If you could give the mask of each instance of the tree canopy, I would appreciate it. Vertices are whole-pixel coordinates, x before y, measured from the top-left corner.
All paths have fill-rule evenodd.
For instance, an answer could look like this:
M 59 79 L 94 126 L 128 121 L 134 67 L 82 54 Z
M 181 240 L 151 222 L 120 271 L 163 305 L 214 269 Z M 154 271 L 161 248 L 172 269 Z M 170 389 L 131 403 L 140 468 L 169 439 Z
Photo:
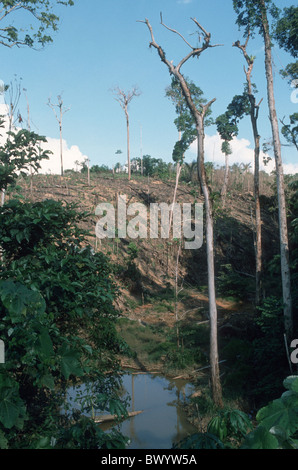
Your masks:
M 0 44 L 8 47 L 21 46 L 36 47 L 37 44 L 43 46 L 48 43 L 52 42 L 52 38 L 49 34 L 49 31 L 57 31 L 58 27 L 59 17 L 53 13 L 54 7 L 60 5 L 74 5 L 73 0 L 57 0 L 53 1 L 49 0 L 2 0 L 0 3 Z M 22 18 L 25 13 L 33 20 L 33 24 L 29 24 L 25 29 L 23 26 L 16 26 L 16 21 L 19 17 Z M 22 25 L 25 23 L 22 20 Z
M 245 28 L 245 35 L 247 36 L 248 32 L 253 33 L 257 30 L 261 35 L 263 30 L 262 16 L 261 14 L 265 6 L 267 12 L 271 15 L 273 19 L 277 20 L 279 17 L 280 11 L 272 1 L 273 0 L 264 0 L 264 2 L 261 0 L 233 0 L 234 9 L 237 15 L 236 23 L 240 27 Z
M 185 152 L 196 138 L 196 129 L 195 120 L 187 105 L 185 98 L 182 92 L 181 87 L 176 77 L 172 77 L 171 85 L 166 88 L 166 96 L 172 101 L 175 106 L 176 112 L 178 116 L 174 122 L 179 132 L 181 132 L 181 137 L 175 144 L 172 156 L 174 161 L 177 162 L 183 160 L 183 156 Z M 203 92 L 200 87 L 194 84 L 190 79 L 186 78 L 186 82 L 188 86 L 193 101 L 195 105 L 200 112 L 202 111 L 202 106 L 206 104 L 207 100 L 203 96 Z M 213 121 L 205 119 L 205 125 L 209 125 Z M 205 115 L 208 116 L 211 114 L 210 108 Z

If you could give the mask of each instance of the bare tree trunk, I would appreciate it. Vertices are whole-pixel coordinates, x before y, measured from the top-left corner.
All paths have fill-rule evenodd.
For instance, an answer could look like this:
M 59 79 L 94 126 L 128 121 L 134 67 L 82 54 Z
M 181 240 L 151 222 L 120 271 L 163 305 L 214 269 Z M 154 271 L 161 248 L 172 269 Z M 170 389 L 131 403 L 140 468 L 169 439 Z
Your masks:
M 288 236 L 287 221 L 284 183 L 283 166 L 281 154 L 281 147 L 279 133 L 279 128 L 276 110 L 274 92 L 272 65 L 271 42 L 265 2 L 264 0 L 260 0 L 261 8 L 264 41 L 265 45 L 265 65 L 267 84 L 267 94 L 269 110 L 269 114 L 272 131 L 274 152 L 276 167 L 277 189 L 279 216 L 280 244 L 281 268 L 282 287 L 283 293 L 285 332 L 289 342 L 293 333 L 292 303 L 289 258 Z
M 26 92 L 25 95 L 27 103 L 27 125 L 29 133 L 31 131 L 30 114 L 30 110 L 29 101 L 27 97 Z M 33 190 L 33 175 L 32 166 L 30 166 L 30 190 L 31 196 L 32 198 Z M 25 89 L 24 91 L 26 91 Z
M 196 120 L 197 124 L 198 144 L 198 174 L 202 192 L 205 202 L 206 224 L 207 261 L 208 273 L 208 288 L 209 310 L 210 332 L 210 357 L 211 377 L 213 400 L 218 406 L 222 406 L 222 393 L 219 375 L 218 339 L 217 322 L 217 311 L 215 285 L 214 254 L 213 214 L 206 174 L 204 163 L 204 117 L 199 115 L 198 115 Z
M 247 53 L 246 49 L 249 38 L 249 33 L 245 45 L 241 46 L 239 42 L 233 44 L 242 51 L 248 65 L 247 71 L 245 68 L 246 79 L 248 88 L 248 94 L 251 106 L 250 113 L 251 120 L 254 138 L 254 188 L 255 210 L 255 227 L 256 231 L 255 244 L 255 258 L 256 262 L 255 273 L 256 271 L 255 280 L 255 301 L 257 306 L 259 305 L 261 300 L 262 280 L 262 235 L 261 231 L 262 225 L 261 217 L 260 198 L 259 164 L 260 152 L 260 136 L 258 132 L 257 122 L 259 113 L 259 109 L 262 99 L 256 106 L 256 101 L 252 90 L 251 75 L 254 63 L 254 60 Z
M 131 174 L 130 157 L 130 141 L 129 124 L 129 116 L 126 108 L 125 112 L 126 116 L 127 130 L 127 155 L 128 173 L 128 180 L 132 179 L 131 178 Z
M 52 104 L 50 98 L 48 100 L 48 105 L 50 106 L 54 113 L 59 125 L 60 141 L 60 157 L 61 175 L 61 179 L 62 179 L 64 175 L 63 160 L 63 149 L 62 128 L 62 124 L 63 114 L 65 114 L 71 108 L 64 109 L 63 106 L 63 101 L 61 96 L 60 95 L 56 98 L 58 98 L 58 104 Z M 59 117 L 57 114 L 55 110 L 56 106 L 59 110 Z
M 176 201 L 177 191 L 179 183 L 179 179 L 181 171 L 181 167 L 182 168 L 179 162 L 177 163 L 176 172 L 176 178 L 174 192 L 172 204 L 172 207 L 170 213 L 169 230 L 171 230 L 171 228 L 173 217 L 174 205 Z
M 175 315 L 176 329 L 177 347 L 178 351 L 180 347 L 180 337 L 179 322 L 178 301 L 178 288 L 179 268 L 179 261 L 181 250 L 181 244 L 179 243 L 177 255 L 176 259 L 175 276 Z
M 90 185 L 90 161 L 88 157 L 87 159 L 87 181 L 89 187 Z M 113 175 L 114 173 L 114 168 L 113 170 Z
M 60 157 L 61 173 L 61 177 L 65 176 L 64 175 L 63 162 L 63 149 L 62 132 L 62 126 L 61 122 L 62 122 L 60 119 L 60 126 L 59 124 L 60 134 Z
M 262 282 L 262 236 L 261 229 L 262 225 L 261 216 L 260 200 L 259 193 L 259 169 L 260 139 L 256 127 L 256 123 L 257 122 L 253 123 L 255 144 L 254 157 L 255 164 L 254 183 L 255 212 L 256 236 L 256 246 L 255 250 L 256 256 L 256 292 L 255 297 L 256 305 L 259 305 L 261 300 Z
M 229 180 L 229 160 L 228 155 L 229 154 L 225 153 L 225 166 L 224 183 L 221 191 L 222 205 L 224 207 L 225 207 L 226 197 Z
M 217 328 L 217 309 L 215 291 L 214 260 L 213 227 L 213 221 L 212 204 L 207 183 L 204 161 L 204 119 L 207 111 L 215 99 L 204 105 L 200 111 L 196 107 L 192 99 L 190 91 L 184 78 L 180 71 L 182 65 L 191 57 L 199 57 L 202 52 L 209 47 L 215 47 L 210 45 L 211 35 L 200 25 L 196 19 L 192 19 L 195 23 L 199 30 L 204 36 L 203 46 L 195 48 L 191 46 L 180 33 L 164 25 L 161 17 L 161 24 L 174 33 L 179 35 L 192 50 L 181 60 L 178 65 L 174 66 L 172 61 L 168 60 L 163 49 L 156 42 L 153 35 L 152 27 L 146 18 L 145 22 L 151 34 L 151 41 L 150 46 L 157 49 L 160 59 L 168 67 L 170 74 L 173 74 L 179 81 L 183 95 L 196 123 L 197 136 L 198 140 L 198 175 L 203 195 L 205 200 L 206 222 L 207 255 L 208 275 L 209 306 L 210 338 L 210 360 L 211 374 L 212 392 L 214 403 L 218 406 L 223 407 L 222 396 L 222 392 L 219 373 L 218 351 Z
M 123 110 L 124 110 L 126 118 L 127 130 L 127 154 L 128 174 L 128 178 L 130 181 L 131 177 L 130 154 L 130 142 L 129 125 L 129 121 L 128 106 L 131 101 L 135 96 L 139 96 L 140 92 L 136 86 L 131 90 L 133 91 L 125 92 L 118 87 L 114 88 L 112 91 L 115 96 L 116 101 L 118 101 Z

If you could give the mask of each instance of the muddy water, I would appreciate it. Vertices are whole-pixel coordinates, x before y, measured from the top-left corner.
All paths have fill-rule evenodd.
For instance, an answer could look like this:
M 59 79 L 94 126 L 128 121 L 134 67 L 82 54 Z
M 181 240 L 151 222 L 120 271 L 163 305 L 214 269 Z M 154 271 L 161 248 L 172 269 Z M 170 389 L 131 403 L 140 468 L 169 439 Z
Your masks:
M 140 414 L 130 418 L 123 422 L 120 428 L 122 433 L 130 438 L 130 442 L 127 448 L 134 449 L 170 449 L 174 443 L 188 435 L 197 431 L 188 421 L 182 406 L 192 392 L 192 387 L 184 381 L 180 380 L 171 380 L 164 377 L 153 374 L 128 374 L 123 377 L 123 384 L 127 392 L 131 398 L 131 405 L 128 411 L 144 411 Z

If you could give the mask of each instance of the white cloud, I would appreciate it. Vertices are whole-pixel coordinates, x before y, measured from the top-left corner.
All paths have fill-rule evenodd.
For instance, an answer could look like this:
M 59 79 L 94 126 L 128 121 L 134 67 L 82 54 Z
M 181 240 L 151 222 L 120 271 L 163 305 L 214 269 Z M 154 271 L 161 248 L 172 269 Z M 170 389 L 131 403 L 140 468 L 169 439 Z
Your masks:
M 292 175 L 298 173 L 298 163 L 296 164 L 288 163 L 290 164 L 285 164 L 283 165 L 284 173 L 286 174 L 290 174 Z
M 242 163 L 246 164 L 251 163 L 251 169 L 253 172 L 254 166 L 254 150 L 250 146 L 250 141 L 243 138 L 240 139 L 236 137 L 230 142 L 232 153 L 229 157 L 229 164 L 233 166 L 233 163 Z M 205 162 L 212 162 L 216 165 L 223 166 L 225 165 L 225 157 L 221 150 L 222 141 L 218 133 L 211 136 L 206 134 L 204 143 L 205 145 Z M 263 161 L 263 157 L 268 157 L 268 155 L 261 151 L 260 154 L 260 169 L 270 173 L 275 169 L 275 163 L 274 159 L 270 160 L 265 166 Z M 283 166 L 285 174 L 293 174 L 298 173 L 298 164 L 284 164 Z M 190 146 L 190 152 L 196 155 L 197 149 L 197 145 L 196 141 Z
M 47 137 L 47 142 L 43 143 L 40 145 L 43 150 L 48 150 L 52 152 L 49 156 L 49 160 L 40 160 L 41 168 L 38 173 L 61 174 L 60 139 L 49 137 Z M 83 163 L 88 157 L 82 153 L 77 145 L 68 146 L 67 142 L 63 138 L 62 145 L 63 166 L 64 170 L 71 169 L 77 170 L 78 166 L 76 162 Z M 6 133 L 8 130 L 8 120 L 5 118 L 4 127 L 0 129 L 0 144 L 2 145 L 6 139 Z M 7 116 L 8 112 L 8 106 L 0 102 L 0 115 Z
M 187 4 L 192 3 L 192 0 L 178 0 L 177 3 L 180 4 Z
M 41 168 L 38 173 L 43 173 L 60 174 L 61 172 L 60 144 L 60 139 L 51 138 L 47 137 L 47 143 L 42 143 L 41 147 L 45 150 L 50 150 L 53 154 L 49 156 L 49 160 L 40 160 Z M 64 139 L 62 142 L 62 148 L 63 166 L 64 170 L 71 169 L 77 170 L 77 162 L 83 163 L 88 157 L 82 153 L 77 145 L 68 146 L 67 142 Z

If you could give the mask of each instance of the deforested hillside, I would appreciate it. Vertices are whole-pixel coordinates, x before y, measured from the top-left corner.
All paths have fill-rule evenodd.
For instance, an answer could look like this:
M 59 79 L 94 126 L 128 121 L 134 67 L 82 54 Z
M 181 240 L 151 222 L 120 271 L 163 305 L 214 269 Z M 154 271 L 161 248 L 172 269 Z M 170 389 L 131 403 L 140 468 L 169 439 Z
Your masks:
M 15 197 L 17 193 L 30 201 L 35 202 L 51 199 L 62 201 L 66 204 L 76 204 L 76 210 L 88 213 L 88 218 L 81 223 L 83 228 L 89 232 L 88 241 L 95 252 L 102 252 L 108 256 L 114 267 L 114 274 L 119 291 L 117 296 L 116 305 L 121 317 L 135 322 L 142 327 L 148 325 L 173 326 L 178 322 L 208 322 L 208 297 L 205 235 L 202 246 L 198 249 L 182 249 L 177 262 L 179 240 L 171 238 L 139 238 L 135 239 L 123 238 L 107 238 L 100 240 L 95 235 L 96 222 L 100 219 L 95 213 L 96 207 L 102 203 L 110 203 L 116 208 L 118 196 L 125 195 L 128 204 L 140 203 L 149 208 L 152 203 L 161 203 L 172 204 L 175 182 L 170 179 L 166 180 L 136 177 L 129 181 L 125 175 L 104 174 L 92 176 L 90 186 L 87 182 L 86 176 L 79 173 L 70 173 L 62 179 L 58 176 L 44 175 L 34 175 L 32 190 L 27 180 L 20 179 L 17 187 L 10 192 L 9 198 Z M 239 185 L 228 194 L 225 209 L 221 207 L 220 200 L 215 201 L 215 252 L 217 301 L 221 336 L 240 336 L 253 334 L 251 320 L 255 313 L 254 298 L 255 282 L 253 193 L 248 188 Z M 264 187 L 265 194 L 261 194 L 263 230 L 263 259 L 266 270 L 278 252 L 278 224 L 276 212 L 276 203 L 270 178 Z M 187 184 L 182 182 L 178 187 L 176 202 L 180 204 L 189 203 L 193 206 L 203 202 L 197 183 Z M 263 279 L 263 296 L 270 295 L 270 280 Z M 208 351 L 206 346 L 204 353 L 207 358 Z M 149 358 L 142 355 L 145 362 Z M 142 344 L 136 347 L 142 349 Z

